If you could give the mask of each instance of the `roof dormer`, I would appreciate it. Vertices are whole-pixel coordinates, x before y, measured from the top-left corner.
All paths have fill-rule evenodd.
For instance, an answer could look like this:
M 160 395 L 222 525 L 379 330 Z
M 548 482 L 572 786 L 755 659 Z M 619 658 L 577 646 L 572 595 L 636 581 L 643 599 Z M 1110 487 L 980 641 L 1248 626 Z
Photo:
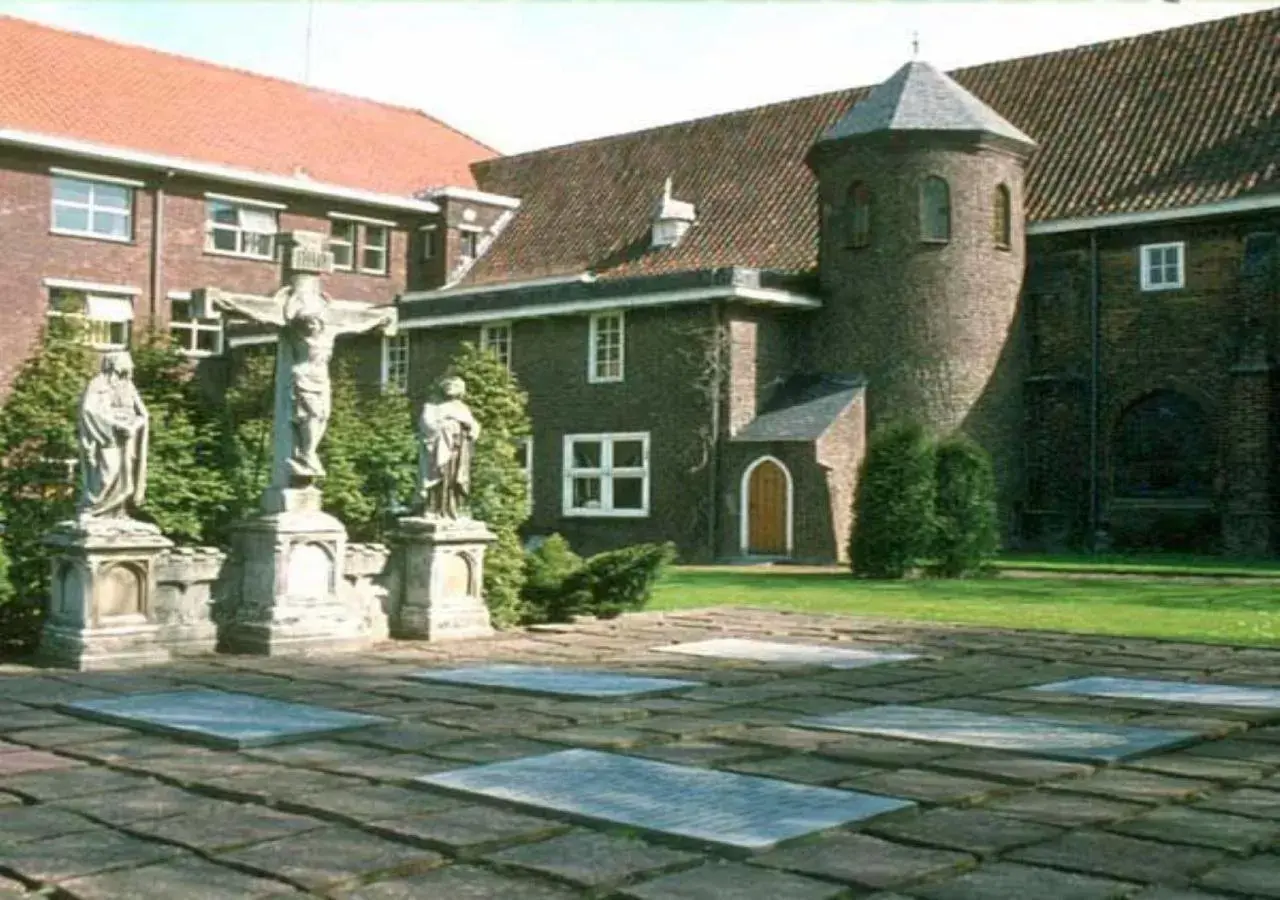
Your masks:
M 676 200 L 672 196 L 672 180 L 669 176 L 665 182 L 662 196 L 655 205 L 652 226 L 651 248 L 656 249 L 676 246 L 696 220 L 695 208 L 692 203 Z

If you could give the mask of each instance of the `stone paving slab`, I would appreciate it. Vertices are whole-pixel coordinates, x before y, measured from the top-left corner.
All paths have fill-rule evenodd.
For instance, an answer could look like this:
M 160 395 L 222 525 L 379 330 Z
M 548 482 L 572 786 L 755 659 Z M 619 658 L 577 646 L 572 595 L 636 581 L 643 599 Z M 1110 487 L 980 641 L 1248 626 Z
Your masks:
M 595 699 L 631 697 L 641 695 L 675 692 L 699 686 L 700 682 L 676 679 L 645 677 L 608 672 L 540 666 L 508 665 L 491 665 L 454 669 L 417 671 L 404 676 L 413 680 L 459 684 L 542 695 L 580 697 Z
M 57 897 L 132 900 L 184 897 L 568 900 L 720 898 L 870 900 L 1094 900 L 1222 900 L 1275 899 L 1277 838 L 1280 828 L 1280 730 L 1270 709 L 1030 691 L 1062 680 L 1101 677 L 1280 688 L 1280 650 L 1020 632 L 736 609 L 636 615 L 454 645 L 396 642 L 359 654 L 301 658 L 208 657 L 131 673 L 81 673 L 0 665 L 0 847 L 31 873 L 0 861 L 0 898 L 12 894 L 21 874 L 32 886 L 57 877 Z M 857 785 L 917 795 L 922 806 L 816 833 L 742 861 L 740 850 L 651 835 L 550 810 L 531 812 L 427 788 L 420 777 L 563 751 L 566 746 L 608 749 L 629 758 L 678 764 L 705 774 L 748 775 L 785 787 Z M 1193 732 L 1186 747 L 1111 763 L 1079 763 L 963 746 L 793 727 L 795 718 L 866 708 L 889 700 L 1027 721 L 1059 717 L 1074 727 L 1140 726 Z M 386 724 L 262 748 L 216 749 L 60 713 L 62 703 L 196 687 L 382 716 Z M 703 683 L 674 695 L 607 699 L 568 699 L 404 680 L 411 672 L 498 664 L 578 669 Z M 651 652 L 654 646 L 722 638 L 730 635 L 778 643 L 919 653 L 919 659 L 848 669 Z M 40 872 L 60 860 L 68 867 L 106 867 L 96 872 Z M 604 794 L 609 780 L 584 780 L 584 789 Z
M 1240 707 L 1280 711 L 1280 689 L 1237 685 L 1176 682 L 1151 679 L 1123 678 L 1101 676 L 1068 680 L 1034 687 L 1033 691 L 1083 694 L 1091 696 L 1127 698 L 1186 704 L 1194 704 L 1221 707 Z

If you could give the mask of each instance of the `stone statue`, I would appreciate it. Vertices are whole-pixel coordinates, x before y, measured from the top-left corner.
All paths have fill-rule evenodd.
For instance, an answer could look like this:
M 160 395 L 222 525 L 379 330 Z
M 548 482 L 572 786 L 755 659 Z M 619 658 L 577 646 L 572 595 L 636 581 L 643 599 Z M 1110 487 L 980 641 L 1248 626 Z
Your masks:
M 111 352 L 102 357 L 99 373 L 91 379 L 80 401 L 78 424 L 81 472 L 81 492 L 77 511 L 81 519 L 109 518 L 128 519 L 128 507 L 139 507 L 144 501 L 147 476 L 148 414 L 132 380 L 133 363 L 129 352 Z
M 218 312 L 279 328 L 276 372 L 272 487 L 280 489 L 298 486 L 307 487 L 326 474 L 317 453 L 331 414 L 331 387 L 329 367 L 337 337 L 382 328 L 392 331 L 396 320 L 395 308 L 365 309 L 340 307 L 321 291 L 320 274 L 331 269 L 331 255 L 323 250 L 323 235 L 295 231 L 291 282 L 271 297 L 231 293 L 212 287 L 193 292 L 199 314 L 212 316 Z
M 425 517 L 457 520 L 463 512 L 470 493 L 470 471 L 475 443 L 480 433 L 480 427 L 469 408 L 461 399 L 465 393 L 465 383 L 459 377 L 447 377 L 440 385 L 446 401 L 425 404 L 419 420 L 419 483 L 418 498 Z

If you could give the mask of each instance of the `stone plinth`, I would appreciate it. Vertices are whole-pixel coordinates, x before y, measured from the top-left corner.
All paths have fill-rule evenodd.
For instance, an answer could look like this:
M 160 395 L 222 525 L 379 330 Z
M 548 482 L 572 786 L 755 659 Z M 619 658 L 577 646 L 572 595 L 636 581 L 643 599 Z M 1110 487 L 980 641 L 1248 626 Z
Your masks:
M 469 519 L 455 520 L 419 517 L 400 518 L 396 541 L 401 549 L 403 560 L 402 597 L 392 623 L 392 636 L 402 638 L 442 641 L 489 636 L 493 631 L 488 610 L 483 597 L 483 570 L 485 549 L 497 539 L 483 522 Z
M 231 602 L 229 618 L 220 625 L 219 649 L 230 652 L 275 655 L 314 652 L 336 652 L 362 649 L 372 644 L 362 607 L 342 589 L 347 539 L 345 528 L 338 520 L 320 510 L 320 492 L 314 489 L 278 490 L 272 512 L 238 525 L 233 544 L 240 564 L 238 592 Z
M 41 639 L 40 656 L 48 662 L 83 670 L 118 669 L 169 661 L 170 652 L 161 638 L 156 611 L 156 573 L 158 561 L 173 545 L 154 525 L 124 518 L 88 518 L 60 523 L 44 540 L 54 551 L 49 607 Z

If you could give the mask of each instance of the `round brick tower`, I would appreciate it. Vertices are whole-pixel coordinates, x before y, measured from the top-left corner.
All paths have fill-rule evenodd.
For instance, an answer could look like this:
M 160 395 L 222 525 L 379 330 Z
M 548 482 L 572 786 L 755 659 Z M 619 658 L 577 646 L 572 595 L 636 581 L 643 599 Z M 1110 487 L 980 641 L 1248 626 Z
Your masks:
M 820 371 L 858 373 L 868 380 L 868 427 L 890 418 L 911 417 L 942 432 L 961 428 L 991 451 L 1006 498 L 1019 457 L 1022 373 L 1014 326 L 1024 269 L 1024 167 L 1035 142 L 947 76 L 924 63 L 912 61 L 871 92 L 823 135 L 806 160 L 818 178 L 821 216 L 820 276 L 826 304 L 811 322 L 811 364 Z

